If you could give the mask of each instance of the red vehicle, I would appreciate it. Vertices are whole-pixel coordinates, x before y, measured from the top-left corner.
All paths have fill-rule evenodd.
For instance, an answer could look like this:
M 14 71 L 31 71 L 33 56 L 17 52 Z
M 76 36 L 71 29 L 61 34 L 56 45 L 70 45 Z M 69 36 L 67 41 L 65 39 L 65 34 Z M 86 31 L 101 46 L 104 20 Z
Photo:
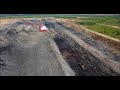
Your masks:
M 48 28 L 44 25 L 39 25 L 39 28 L 40 32 L 45 32 L 47 29 Z

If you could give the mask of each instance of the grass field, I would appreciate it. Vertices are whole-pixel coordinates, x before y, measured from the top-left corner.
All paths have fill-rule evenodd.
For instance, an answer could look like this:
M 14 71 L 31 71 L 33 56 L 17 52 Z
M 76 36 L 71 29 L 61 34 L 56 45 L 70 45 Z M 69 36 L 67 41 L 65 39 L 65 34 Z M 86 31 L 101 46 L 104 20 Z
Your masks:
M 77 19 L 76 17 L 75 21 L 81 23 L 81 22 L 84 23 L 88 23 L 86 22 L 90 23 L 88 22 L 94 23 L 98 23 L 110 25 L 116 26 L 120 27 L 120 17 L 110 16 L 103 16 L 105 17 L 101 16 L 103 17 L 93 17 L 83 18 Z
M 120 29 L 113 28 L 105 26 L 98 25 L 94 25 L 90 26 L 90 25 L 86 27 L 88 28 L 90 28 L 88 29 L 93 30 L 106 35 L 119 39 L 120 39 Z
M 101 16 L 103 17 L 93 17 L 83 18 L 77 19 L 79 18 L 74 18 L 74 22 L 80 25 L 87 26 L 85 27 L 91 30 L 96 31 L 103 34 L 110 36 L 115 38 L 120 39 L 120 29 L 114 28 L 112 27 L 99 25 L 99 24 L 103 24 L 107 25 L 120 27 L 120 17 L 110 16 L 103 16 L 105 17 Z

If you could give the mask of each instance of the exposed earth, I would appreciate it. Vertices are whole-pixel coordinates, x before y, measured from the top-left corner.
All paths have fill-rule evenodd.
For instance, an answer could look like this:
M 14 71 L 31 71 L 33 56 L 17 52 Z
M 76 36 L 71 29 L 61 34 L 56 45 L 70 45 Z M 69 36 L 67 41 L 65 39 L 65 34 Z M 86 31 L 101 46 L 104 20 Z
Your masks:
M 98 40 L 93 37 L 93 35 L 88 33 L 84 32 L 84 30 L 72 27 L 68 27 L 63 21 L 51 19 L 32 18 L 30 19 L 24 18 L 24 22 L 22 19 L 5 19 L 1 20 L 0 27 L 0 76 L 119 76 L 120 74 L 120 50 L 116 47 L 111 48 L 111 46 L 107 43 L 101 40 Z M 36 26 L 40 23 L 44 25 L 48 28 L 46 32 L 40 32 L 38 27 Z M 119 41 L 118 39 L 118 44 L 120 44 Z M 28 22 L 30 23 L 32 24 L 28 24 Z

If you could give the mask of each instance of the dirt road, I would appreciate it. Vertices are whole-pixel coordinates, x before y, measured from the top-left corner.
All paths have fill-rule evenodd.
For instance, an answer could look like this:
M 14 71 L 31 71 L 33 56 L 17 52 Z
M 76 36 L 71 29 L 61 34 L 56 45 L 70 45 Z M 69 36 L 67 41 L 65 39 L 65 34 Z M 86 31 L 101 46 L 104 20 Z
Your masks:
M 116 26 L 103 24 L 97 23 L 99 25 L 106 26 L 118 29 L 120 29 L 120 27 Z

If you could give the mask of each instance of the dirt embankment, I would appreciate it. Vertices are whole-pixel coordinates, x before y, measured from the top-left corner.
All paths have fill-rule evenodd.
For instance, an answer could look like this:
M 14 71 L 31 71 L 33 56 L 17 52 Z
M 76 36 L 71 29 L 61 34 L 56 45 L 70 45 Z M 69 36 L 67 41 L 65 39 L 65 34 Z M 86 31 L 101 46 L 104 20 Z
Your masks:
M 0 17 L 0 27 L 1 27 L 6 24 L 10 24 L 9 23 L 18 21 L 18 18 L 7 18 L 1 19 Z
M 107 36 L 103 34 L 90 30 L 82 26 L 78 25 L 73 22 L 73 20 L 63 19 L 55 19 L 58 21 L 64 22 L 65 25 L 69 27 L 75 28 L 79 31 L 81 31 L 91 36 L 92 36 L 93 39 L 101 41 L 113 48 L 113 50 L 115 50 L 119 51 L 120 49 L 120 40 L 115 38 L 113 38 L 109 36 Z

